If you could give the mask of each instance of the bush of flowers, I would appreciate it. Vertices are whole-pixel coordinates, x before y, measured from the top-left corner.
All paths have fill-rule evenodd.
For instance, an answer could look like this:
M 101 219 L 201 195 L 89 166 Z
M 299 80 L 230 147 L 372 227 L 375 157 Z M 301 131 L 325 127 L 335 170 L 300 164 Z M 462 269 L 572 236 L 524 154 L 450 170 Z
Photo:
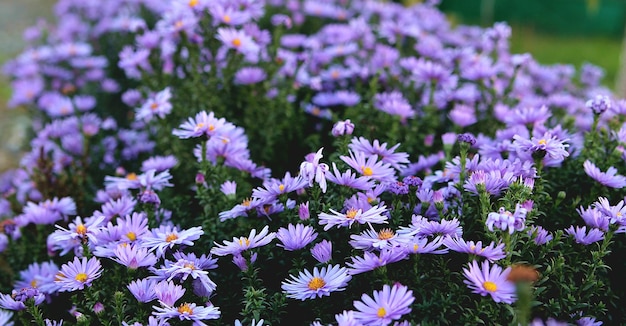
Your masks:
M 451 25 L 433 0 L 411 6 L 369 0 L 60 0 L 55 6 L 56 23 L 41 21 L 23 33 L 30 46 L 3 68 L 12 81 L 10 105 L 26 107 L 33 118 L 30 142 L 18 168 L 4 172 L 0 178 L 0 325 L 471 325 L 475 324 L 552 325 L 612 325 L 626 323 L 624 287 L 626 214 L 624 202 L 626 125 L 626 104 L 601 85 L 603 73 L 597 66 L 541 65 L 529 55 L 509 52 L 510 27 L 500 22 L 489 28 Z

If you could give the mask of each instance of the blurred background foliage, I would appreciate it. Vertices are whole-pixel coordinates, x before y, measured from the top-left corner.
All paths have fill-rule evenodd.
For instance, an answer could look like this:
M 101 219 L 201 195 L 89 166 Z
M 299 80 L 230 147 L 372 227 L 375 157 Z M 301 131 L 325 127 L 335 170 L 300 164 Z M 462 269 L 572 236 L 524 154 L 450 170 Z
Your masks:
M 603 68 L 605 72 L 604 85 L 625 96 L 621 89 L 626 89 L 625 84 L 619 82 L 622 63 L 623 41 L 626 24 L 626 0 L 441 0 L 439 7 L 446 13 L 453 24 L 491 26 L 494 22 L 505 21 L 512 26 L 511 53 L 531 53 L 540 63 L 547 64 L 560 63 L 573 64 L 578 70 L 584 62 L 588 62 Z M 19 53 L 23 48 L 22 33 L 25 28 L 34 24 L 40 16 L 49 20 L 53 18 L 52 10 L 55 0 L 1 0 L 0 5 L 0 64 Z M 24 109 L 7 109 L 6 103 L 11 94 L 10 85 L 4 76 L 0 76 L 0 171 L 17 166 L 20 155 L 20 146 L 24 145 L 26 133 L 29 123 Z M 420 0 L 398 0 L 408 4 Z

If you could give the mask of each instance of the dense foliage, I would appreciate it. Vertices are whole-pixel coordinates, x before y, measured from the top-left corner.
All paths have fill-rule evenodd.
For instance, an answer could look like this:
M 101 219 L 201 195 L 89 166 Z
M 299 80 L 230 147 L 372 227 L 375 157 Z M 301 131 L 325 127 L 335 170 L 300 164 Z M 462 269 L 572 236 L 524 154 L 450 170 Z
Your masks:
M 491 27 L 451 26 L 434 1 L 409 6 L 370 0 L 60 0 L 55 7 L 57 23 L 40 22 L 23 33 L 30 46 L 4 67 L 12 82 L 11 105 L 29 108 L 33 121 L 31 141 L 18 169 L 6 171 L 0 178 L 0 324 L 159 325 L 329 325 L 610 324 L 626 323 L 624 288 L 626 213 L 624 204 L 626 124 L 626 103 L 601 86 L 602 70 L 595 66 L 541 65 L 529 55 L 509 52 L 510 27 L 500 22 Z

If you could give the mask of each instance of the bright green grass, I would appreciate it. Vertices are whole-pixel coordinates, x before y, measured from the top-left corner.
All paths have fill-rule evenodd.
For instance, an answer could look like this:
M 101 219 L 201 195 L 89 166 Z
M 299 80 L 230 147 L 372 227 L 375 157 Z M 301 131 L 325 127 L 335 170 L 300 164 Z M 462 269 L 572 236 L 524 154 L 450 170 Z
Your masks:
M 584 62 L 588 62 L 603 68 L 605 71 L 605 77 L 602 83 L 615 91 L 616 79 L 619 73 L 622 47 L 621 40 L 617 38 L 582 36 L 561 36 L 542 34 L 541 32 L 518 26 L 512 26 L 511 53 L 521 53 L 528 52 L 539 62 L 543 64 L 551 64 L 558 63 L 573 64 L 578 70 Z

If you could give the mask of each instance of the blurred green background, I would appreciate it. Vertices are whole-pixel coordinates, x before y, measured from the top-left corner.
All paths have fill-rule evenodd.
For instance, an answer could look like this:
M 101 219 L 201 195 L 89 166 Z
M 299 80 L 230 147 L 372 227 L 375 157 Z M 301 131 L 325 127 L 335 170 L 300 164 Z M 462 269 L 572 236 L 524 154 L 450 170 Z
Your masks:
M 455 24 L 469 24 L 485 26 L 491 26 L 494 22 L 505 21 L 512 27 L 511 50 L 514 53 L 530 52 L 539 62 L 546 64 L 559 63 L 569 63 L 579 68 L 585 61 L 602 67 L 605 71 L 604 85 L 624 95 L 618 88 L 623 89 L 618 80 L 623 59 L 621 57 L 624 33 L 626 26 L 626 0 L 441 0 L 440 7 Z

